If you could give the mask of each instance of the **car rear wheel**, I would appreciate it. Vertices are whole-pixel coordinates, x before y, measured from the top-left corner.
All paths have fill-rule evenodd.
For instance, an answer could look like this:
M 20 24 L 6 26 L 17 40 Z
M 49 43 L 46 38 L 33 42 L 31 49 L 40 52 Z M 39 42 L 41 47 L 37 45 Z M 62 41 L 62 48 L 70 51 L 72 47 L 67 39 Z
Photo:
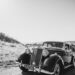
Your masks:
M 56 63 L 55 67 L 54 68 L 54 75 L 60 75 L 61 68 L 59 64 L 60 63 Z

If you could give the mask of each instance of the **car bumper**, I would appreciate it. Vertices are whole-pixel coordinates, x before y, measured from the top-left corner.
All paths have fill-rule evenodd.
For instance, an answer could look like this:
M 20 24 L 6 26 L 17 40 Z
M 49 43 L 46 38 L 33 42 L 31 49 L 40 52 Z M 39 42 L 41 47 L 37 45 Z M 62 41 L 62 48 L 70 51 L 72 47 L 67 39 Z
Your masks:
M 50 74 L 52 74 L 50 75 L 54 74 L 54 72 L 50 72 L 46 70 L 39 68 L 34 67 L 36 66 L 25 64 L 20 64 L 20 66 L 24 67 L 30 71 L 41 73 Z
M 55 72 L 50 72 L 46 70 L 37 68 L 35 68 L 35 72 L 38 71 L 36 72 L 42 73 L 49 74 L 53 75 L 54 73 Z

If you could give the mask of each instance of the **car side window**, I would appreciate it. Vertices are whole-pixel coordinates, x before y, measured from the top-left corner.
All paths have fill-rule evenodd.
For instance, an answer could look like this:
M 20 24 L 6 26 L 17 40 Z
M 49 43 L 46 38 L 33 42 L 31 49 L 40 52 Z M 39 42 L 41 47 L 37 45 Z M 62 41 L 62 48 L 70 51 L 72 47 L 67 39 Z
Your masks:
M 66 44 L 65 46 L 65 50 L 69 50 L 69 45 Z

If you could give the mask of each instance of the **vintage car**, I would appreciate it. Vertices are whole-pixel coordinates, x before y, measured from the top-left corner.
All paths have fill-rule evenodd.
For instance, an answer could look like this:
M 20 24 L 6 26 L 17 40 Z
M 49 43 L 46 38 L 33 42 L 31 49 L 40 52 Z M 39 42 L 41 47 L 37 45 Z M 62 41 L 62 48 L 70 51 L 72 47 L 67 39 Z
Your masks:
M 18 58 L 18 62 L 20 63 L 19 66 L 21 70 L 27 72 L 27 71 L 31 71 L 40 73 L 44 73 L 52 75 L 52 74 L 55 75 L 60 75 L 63 71 L 65 69 L 70 67 L 74 67 L 74 56 L 72 54 L 71 45 L 67 44 L 63 42 L 44 42 L 42 47 L 34 48 L 33 47 L 33 51 L 31 54 L 30 50 L 25 50 L 27 51 Z

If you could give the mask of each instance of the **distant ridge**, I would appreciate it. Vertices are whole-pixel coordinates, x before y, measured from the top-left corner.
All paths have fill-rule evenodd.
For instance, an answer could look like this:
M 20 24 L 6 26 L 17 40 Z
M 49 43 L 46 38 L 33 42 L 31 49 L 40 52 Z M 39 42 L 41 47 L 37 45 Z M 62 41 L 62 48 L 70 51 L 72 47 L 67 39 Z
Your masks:
M 4 35 L 6 34 L 1 32 L 0 35 L 0 40 L 6 42 L 10 43 L 14 43 L 21 44 L 20 42 L 6 35 Z
M 67 43 L 71 43 L 69 44 L 75 45 L 75 41 L 66 41 Z

